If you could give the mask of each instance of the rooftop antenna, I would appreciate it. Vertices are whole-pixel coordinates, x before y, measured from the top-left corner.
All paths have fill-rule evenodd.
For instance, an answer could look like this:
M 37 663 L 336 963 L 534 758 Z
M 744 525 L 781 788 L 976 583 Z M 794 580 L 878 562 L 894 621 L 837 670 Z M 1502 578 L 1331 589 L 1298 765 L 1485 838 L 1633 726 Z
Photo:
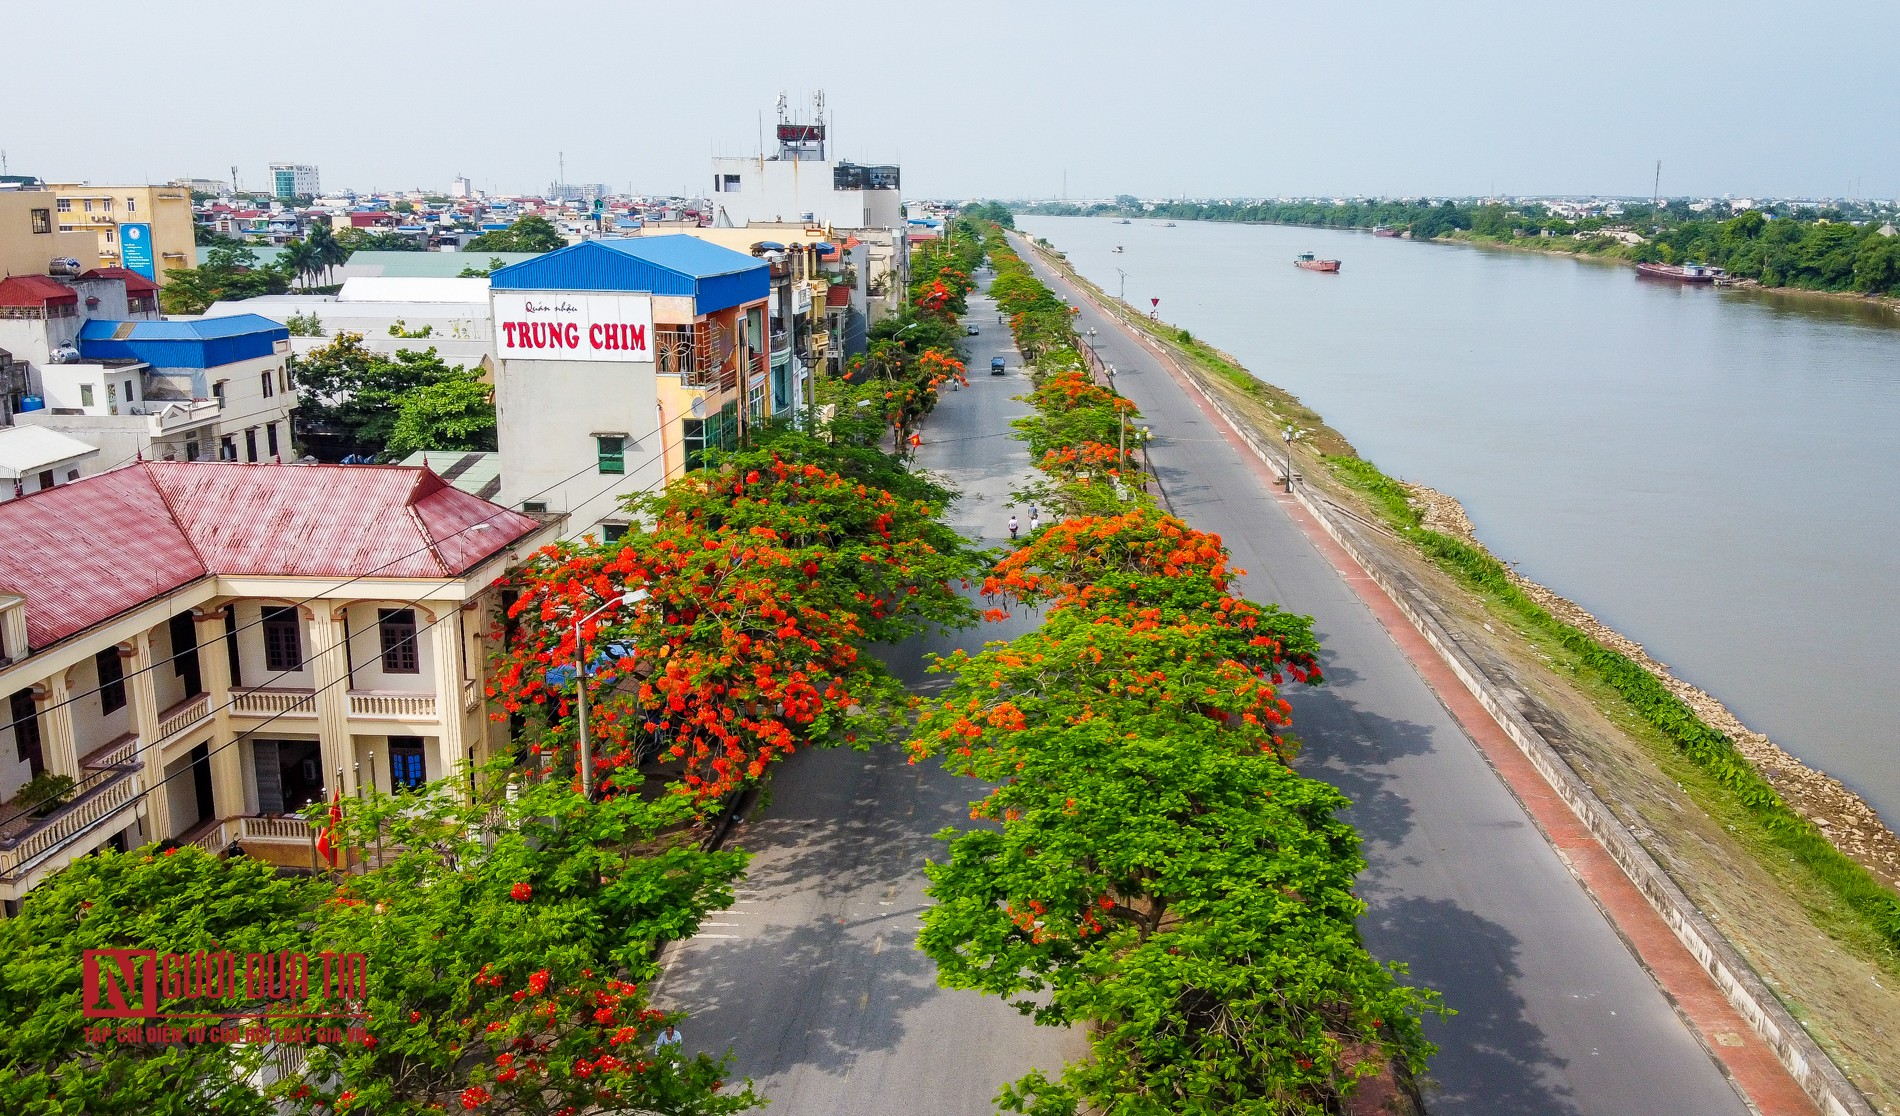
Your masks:
M 564 151 L 557 152 L 558 160 L 558 181 L 561 186 L 565 188 Z
M 230 167 L 233 192 L 234 197 L 239 192 L 238 167 L 234 165 Z

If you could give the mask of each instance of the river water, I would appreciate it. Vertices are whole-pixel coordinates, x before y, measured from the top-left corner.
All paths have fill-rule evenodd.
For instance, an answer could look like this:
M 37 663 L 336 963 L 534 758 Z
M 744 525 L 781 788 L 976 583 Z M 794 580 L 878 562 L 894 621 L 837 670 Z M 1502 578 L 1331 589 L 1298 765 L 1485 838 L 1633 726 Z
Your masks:
M 1375 238 L 1366 233 L 1190 222 L 1116 224 L 1107 219 L 1019 217 L 1020 227 L 1048 239 L 1103 289 L 1126 297 L 1231 353 L 1260 377 L 1294 392 L 1388 474 L 1426 484 L 1460 498 L 1488 548 L 1528 576 L 1583 605 L 1797 756 L 1853 786 L 1893 825 L 1900 822 L 1900 315 L 1873 306 L 1643 281 L 1624 267 L 1554 256 Z M 1343 261 L 1340 274 L 1311 273 L 1290 266 L 1301 250 Z

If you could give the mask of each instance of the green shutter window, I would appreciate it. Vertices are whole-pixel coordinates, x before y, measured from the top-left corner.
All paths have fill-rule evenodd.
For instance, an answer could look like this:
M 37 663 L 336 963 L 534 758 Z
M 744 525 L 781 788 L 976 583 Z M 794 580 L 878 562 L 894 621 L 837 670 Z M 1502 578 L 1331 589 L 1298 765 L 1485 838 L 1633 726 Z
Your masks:
M 625 438 L 618 436 L 598 436 L 597 440 L 598 452 L 598 473 L 603 474 L 623 474 L 625 470 Z
M 737 402 L 729 402 L 722 408 L 719 416 L 721 427 L 719 438 L 719 448 L 729 451 L 737 450 L 739 443 L 739 411 Z
M 705 421 L 698 419 L 683 419 L 682 423 L 681 440 L 684 451 L 684 466 L 687 471 L 695 471 L 705 466 L 704 454 L 707 444 Z

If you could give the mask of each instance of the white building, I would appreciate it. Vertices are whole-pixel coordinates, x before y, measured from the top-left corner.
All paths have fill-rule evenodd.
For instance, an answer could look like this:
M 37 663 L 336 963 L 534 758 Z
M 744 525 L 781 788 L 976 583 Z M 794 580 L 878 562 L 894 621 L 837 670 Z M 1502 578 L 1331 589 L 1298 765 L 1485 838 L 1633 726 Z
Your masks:
M 100 451 L 96 446 L 53 431 L 30 426 L 0 428 L 0 502 L 78 480 L 86 466 L 95 463 Z
M 777 154 L 746 157 L 713 157 L 710 201 L 714 225 L 740 227 L 753 223 L 807 222 L 849 229 L 894 228 L 903 224 L 899 167 L 892 165 L 867 166 L 827 158 L 822 94 L 818 94 L 814 123 L 794 123 L 787 120 L 784 97 L 780 97 Z
M 498 577 L 552 534 L 552 528 L 459 491 L 425 468 L 146 462 L 0 504 L 0 710 L 0 897 L 12 915 L 21 896 L 48 874 L 93 850 L 174 838 L 220 852 L 232 846 L 281 866 L 314 868 L 313 832 L 294 812 L 336 790 L 349 797 L 368 784 L 388 793 L 467 773 L 506 741 L 484 714 L 484 644 Z M 74 781 L 63 802 L 22 801 L 22 788 L 48 774 Z
M 320 194 L 318 168 L 313 165 L 279 163 L 268 166 L 273 184 L 273 195 L 281 200 L 301 197 L 315 197 Z

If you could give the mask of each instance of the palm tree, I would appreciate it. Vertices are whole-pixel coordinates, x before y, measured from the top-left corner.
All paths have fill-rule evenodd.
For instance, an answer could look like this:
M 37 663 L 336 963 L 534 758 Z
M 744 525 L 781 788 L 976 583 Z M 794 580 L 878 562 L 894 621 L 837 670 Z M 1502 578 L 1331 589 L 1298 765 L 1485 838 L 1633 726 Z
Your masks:
M 310 244 L 316 249 L 318 266 L 327 273 L 348 261 L 351 252 L 337 240 L 327 224 L 317 223 L 312 227 L 308 239 Z
M 285 246 L 278 260 L 279 265 L 283 267 L 307 289 L 310 285 L 310 279 L 314 278 L 323 268 L 318 247 L 310 240 L 292 239 Z

